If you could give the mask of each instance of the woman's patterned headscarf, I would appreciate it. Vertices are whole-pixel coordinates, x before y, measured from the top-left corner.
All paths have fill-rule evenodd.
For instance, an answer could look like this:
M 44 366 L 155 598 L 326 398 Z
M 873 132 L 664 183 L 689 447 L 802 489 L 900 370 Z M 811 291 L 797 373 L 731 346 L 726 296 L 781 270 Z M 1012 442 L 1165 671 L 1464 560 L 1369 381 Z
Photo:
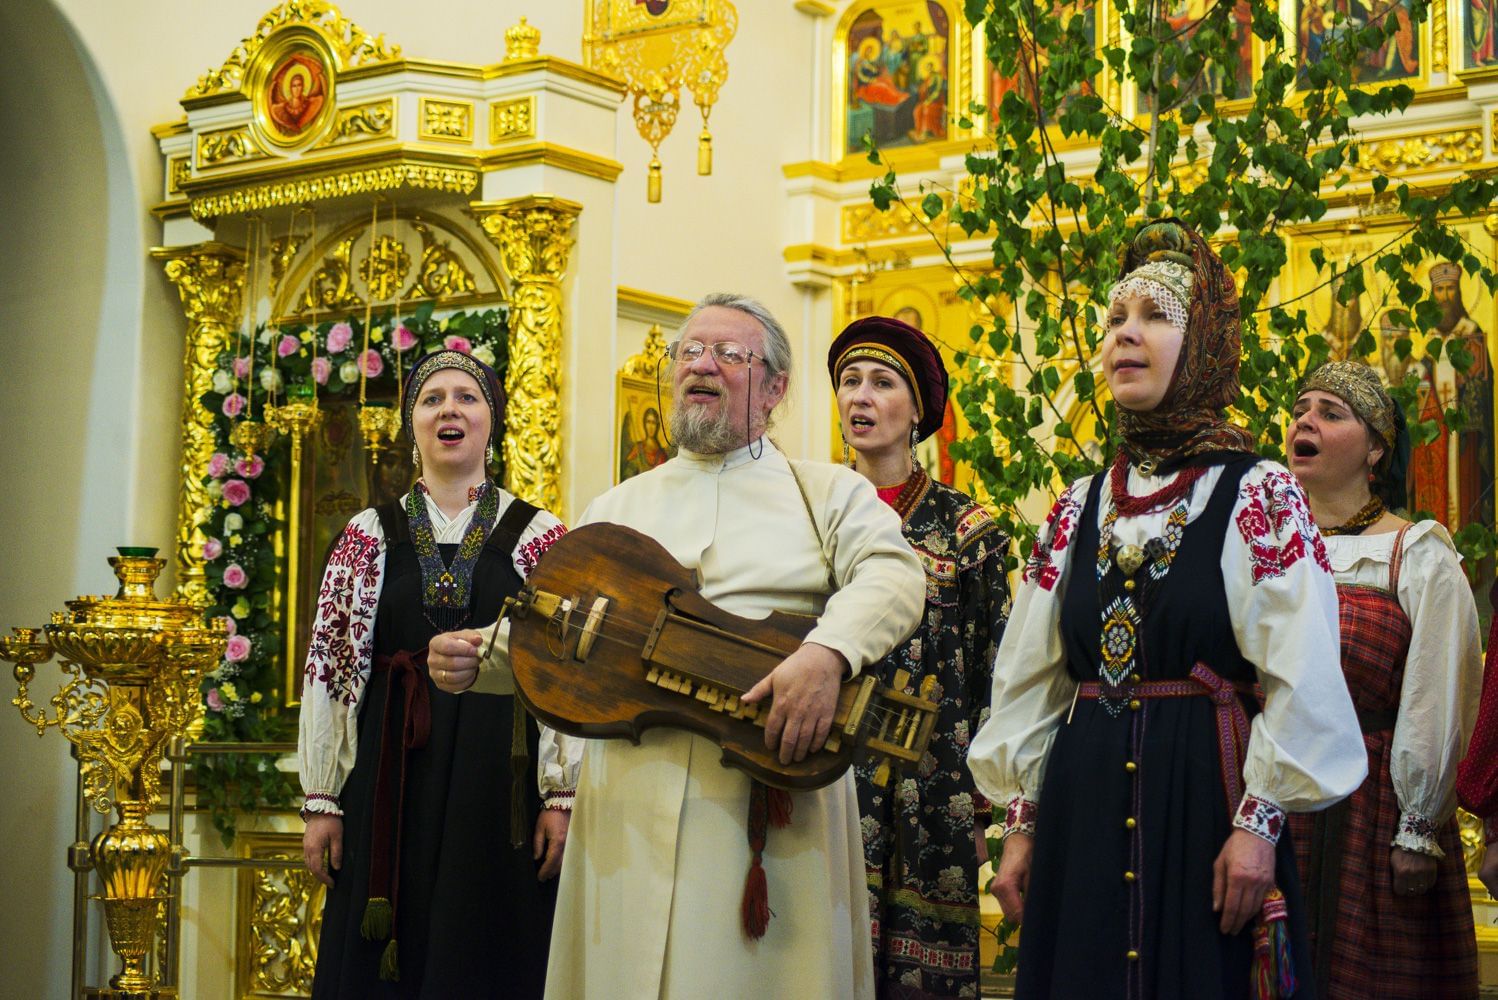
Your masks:
M 1226 422 L 1223 411 L 1239 396 L 1240 320 L 1236 287 L 1230 272 L 1201 236 L 1173 219 L 1144 225 L 1121 257 L 1121 283 L 1127 282 L 1140 270 L 1155 278 L 1177 272 L 1160 264 L 1180 265 L 1190 271 L 1184 342 L 1170 383 L 1160 404 L 1149 413 L 1117 408 L 1121 446 L 1132 463 L 1173 464 L 1194 456 L 1226 451 L 1254 453 L 1254 440 L 1247 430 Z

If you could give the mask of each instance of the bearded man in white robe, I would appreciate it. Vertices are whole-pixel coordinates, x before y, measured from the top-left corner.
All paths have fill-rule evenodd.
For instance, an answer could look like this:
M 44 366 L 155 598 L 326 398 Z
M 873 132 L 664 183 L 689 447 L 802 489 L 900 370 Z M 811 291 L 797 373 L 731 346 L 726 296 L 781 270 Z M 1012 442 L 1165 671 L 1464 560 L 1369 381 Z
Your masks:
M 793 793 L 790 825 L 769 830 L 762 858 L 773 916 L 760 939 L 746 934 L 740 908 L 751 852 L 746 833 L 751 781 L 743 772 L 722 766 L 717 744 L 684 730 L 651 729 L 636 746 L 623 741 L 588 741 L 563 862 L 546 995 L 557 1000 L 644 998 L 873 998 L 870 928 L 859 817 L 852 773 L 817 791 Z M 698 302 L 671 348 L 674 408 L 670 418 L 678 456 L 608 491 L 592 503 L 577 523 L 614 522 L 641 530 L 697 574 L 704 597 L 731 613 L 758 618 L 777 610 L 817 616 L 817 624 L 797 651 L 778 665 L 744 700 L 772 699 L 764 739 L 788 763 L 820 748 L 830 730 L 840 684 L 893 649 L 917 626 L 924 597 L 924 571 L 901 534 L 899 519 L 867 481 L 849 469 L 825 463 L 790 462 L 764 434 L 785 392 L 791 368 L 788 338 L 763 305 L 742 296 L 715 293 Z M 428 665 L 444 690 L 485 689 L 509 683 L 505 623 L 490 655 L 481 657 L 490 629 L 434 637 Z

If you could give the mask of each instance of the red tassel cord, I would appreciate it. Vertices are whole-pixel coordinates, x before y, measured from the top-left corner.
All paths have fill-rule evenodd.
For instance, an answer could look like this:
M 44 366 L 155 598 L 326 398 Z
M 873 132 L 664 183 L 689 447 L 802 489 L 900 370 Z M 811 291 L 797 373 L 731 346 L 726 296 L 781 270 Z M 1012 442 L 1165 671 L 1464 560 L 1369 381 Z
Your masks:
M 772 789 L 757 781 L 751 781 L 747 833 L 752 856 L 741 904 L 741 921 L 745 934 L 755 941 L 763 937 L 773 914 L 769 907 L 767 877 L 762 861 L 769 825 L 784 828 L 790 823 L 792 806 L 789 794 L 779 789 Z

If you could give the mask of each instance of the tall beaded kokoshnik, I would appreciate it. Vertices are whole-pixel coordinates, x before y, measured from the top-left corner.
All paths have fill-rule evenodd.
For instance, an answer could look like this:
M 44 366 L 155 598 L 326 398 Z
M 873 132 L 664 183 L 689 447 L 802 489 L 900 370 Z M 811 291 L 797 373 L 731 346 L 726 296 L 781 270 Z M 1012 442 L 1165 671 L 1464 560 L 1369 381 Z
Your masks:
M 440 631 L 452 631 L 466 624 L 471 612 L 470 605 L 474 570 L 489 534 L 496 522 L 500 492 L 487 480 L 477 488 L 478 504 L 471 523 L 449 565 L 445 563 L 438 545 L 427 508 L 425 486 L 419 482 L 408 494 L 406 505 L 412 541 L 421 569 L 423 614 L 429 624 Z

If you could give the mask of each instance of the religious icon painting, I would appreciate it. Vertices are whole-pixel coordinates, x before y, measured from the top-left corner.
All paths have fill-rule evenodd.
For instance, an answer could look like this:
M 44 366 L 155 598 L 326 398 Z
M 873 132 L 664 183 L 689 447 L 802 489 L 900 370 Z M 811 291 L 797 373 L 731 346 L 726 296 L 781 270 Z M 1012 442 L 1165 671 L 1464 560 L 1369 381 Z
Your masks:
M 1223 20 L 1234 40 L 1231 61 L 1225 64 L 1210 60 L 1193 78 L 1183 79 L 1176 73 L 1161 81 L 1161 90 L 1171 89 L 1166 98 L 1168 108 L 1178 107 L 1206 93 L 1231 101 L 1250 98 L 1255 65 L 1251 7 L 1248 0 L 1237 0 L 1229 5 L 1216 4 L 1203 0 L 1168 0 L 1162 14 L 1184 48 L 1196 33 L 1206 27 L 1221 27 Z M 1149 114 L 1154 106 L 1155 94 L 1138 91 L 1136 105 L 1139 114 Z
M 1427 74 L 1428 30 L 1415 22 L 1410 12 L 1410 0 L 1295 0 L 1293 28 L 1296 40 L 1297 87 L 1304 88 L 1308 82 L 1308 68 L 1325 58 L 1337 40 L 1354 34 L 1371 25 L 1387 30 L 1392 22 L 1393 30 L 1376 50 L 1364 53 L 1353 69 L 1354 80 L 1362 85 L 1423 79 Z
M 948 112 L 951 99 L 953 16 L 949 4 L 938 0 L 881 1 L 857 4 L 848 11 L 839 57 L 844 69 L 842 88 L 841 154 L 851 156 L 863 153 L 867 136 L 881 150 L 915 146 L 950 139 L 953 127 Z
M 298 39 L 281 47 L 265 61 L 255 86 L 254 98 L 257 122 L 263 134 L 274 144 L 284 147 L 301 146 L 316 138 L 329 118 L 333 108 L 333 76 L 328 58 L 321 48 Z
M 1461 35 L 1461 56 L 1459 65 L 1464 70 L 1478 70 L 1498 67 L 1498 28 L 1495 24 L 1495 16 L 1498 12 L 1498 0 L 1459 0 Z
M 1012 92 L 1033 107 L 1037 106 L 1042 83 L 1056 47 L 1038 48 L 1029 32 L 1021 25 L 1020 32 L 1022 40 L 1012 71 L 991 62 L 987 63 L 989 93 L 988 106 L 990 126 L 997 126 L 1004 97 Z M 1079 44 L 1089 53 L 1097 52 L 1099 32 L 1099 22 L 1102 12 L 1099 0 L 1049 0 L 1047 16 L 1059 20 L 1065 32 L 1065 40 L 1060 44 L 1069 46 L 1080 38 Z M 1093 95 L 1099 92 L 1099 79 L 1095 78 L 1074 85 L 1067 100 L 1077 95 Z
M 668 441 L 671 397 L 669 385 L 662 388 L 659 394 L 653 380 L 620 375 L 617 388 L 615 421 L 617 438 L 616 484 L 660 465 L 676 454 L 676 447 Z

